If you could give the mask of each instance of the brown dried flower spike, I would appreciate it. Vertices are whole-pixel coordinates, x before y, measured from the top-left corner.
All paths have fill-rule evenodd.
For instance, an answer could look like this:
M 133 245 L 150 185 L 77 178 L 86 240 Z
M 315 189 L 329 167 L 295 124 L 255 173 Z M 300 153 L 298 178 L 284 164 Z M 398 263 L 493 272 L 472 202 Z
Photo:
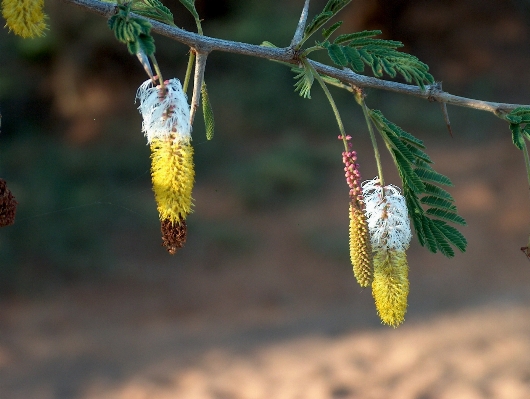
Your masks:
M 161 221 L 161 226 L 163 245 L 168 251 L 173 256 L 179 249 L 183 247 L 186 241 L 187 235 L 187 226 L 185 220 L 181 220 L 173 223 L 168 219 L 164 219 L 166 220 Z
M 6 181 L 0 178 L 0 227 L 8 226 L 14 224 L 17 204 L 18 204 L 10 190 L 7 187 Z

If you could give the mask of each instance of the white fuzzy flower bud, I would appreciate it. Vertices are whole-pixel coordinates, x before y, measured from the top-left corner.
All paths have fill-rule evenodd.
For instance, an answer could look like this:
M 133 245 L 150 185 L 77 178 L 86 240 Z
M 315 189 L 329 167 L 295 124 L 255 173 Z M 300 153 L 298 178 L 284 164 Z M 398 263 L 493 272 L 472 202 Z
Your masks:
M 190 107 L 187 102 L 187 98 L 178 79 L 172 79 L 165 82 L 166 93 L 161 92 L 160 86 L 155 87 L 151 80 L 147 80 L 139 87 L 136 97 L 140 102 L 139 110 L 143 118 L 142 130 L 150 143 L 155 139 L 163 139 L 167 138 L 171 135 L 175 137 L 177 141 L 188 142 L 191 137 L 190 114 Z
M 397 186 L 389 185 L 382 187 L 379 182 L 379 178 L 376 178 L 362 183 L 362 190 L 365 203 L 365 211 L 371 238 L 371 244 L 374 251 L 385 250 L 390 250 L 405 251 L 409 246 L 411 239 L 411 231 L 405 199 Z

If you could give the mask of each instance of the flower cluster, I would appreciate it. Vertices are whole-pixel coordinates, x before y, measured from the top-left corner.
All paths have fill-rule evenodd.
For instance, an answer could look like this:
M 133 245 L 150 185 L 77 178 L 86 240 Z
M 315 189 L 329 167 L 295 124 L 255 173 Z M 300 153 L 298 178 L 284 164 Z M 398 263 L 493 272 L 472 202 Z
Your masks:
M 150 145 L 152 162 L 151 169 L 153 189 L 161 223 L 163 245 L 167 248 L 169 253 L 173 254 L 185 244 L 187 233 L 186 218 L 192 210 L 192 192 L 194 181 L 193 148 L 191 144 L 190 109 L 178 78 L 165 81 L 163 86 L 154 86 L 151 80 L 144 82 L 140 87 L 137 93 L 137 97 L 140 101 L 139 110 L 143 118 L 143 131 Z
M 349 210 L 350 223 L 349 228 L 349 238 L 350 258 L 352 263 L 354 276 L 361 287 L 367 287 L 372 283 L 373 277 L 373 268 L 372 249 L 370 243 L 370 237 L 365 215 L 363 211 L 350 203 Z
M 351 138 L 348 134 L 345 138 L 348 144 L 348 151 L 344 151 L 342 154 L 342 159 L 345 166 L 344 168 L 346 180 L 347 183 L 350 188 L 349 195 L 351 200 L 357 202 L 357 206 L 361 209 L 363 200 L 361 184 L 361 177 L 359 169 L 359 164 L 356 163 L 357 159 L 357 152 L 352 150 Z M 343 136 L 338 136 L 339 140 L 343 140 Z
M 407 307 L 407 299 L 409 291 L 408 268 L 406 253 L 411 240 L 410 224 L 405 200 L 397 187 L 390 185 L 382 187 L 379 178 L 362 183 L 362 191 L 364 196 L 366 213 L 371 239 L 374 261 L 374 278 L 372 284 L 372 292 L 378 313 L 383 323 L 396 327 L 403 322 Z
M 140 103 L 139 110 L 143 118 L 142 129 L 149 143 L 156 139 L 166 139 L 172 134 L 178 142 L 191 141 L 190 110 L 186 96 L 178 79 L 171 79 L 164 82 L 164 89 L 159 85 L 155 86 L 151 80 L 146 80 L 139 88 L 136 96 Z
M 364 209 L 364 204 L 361 185 L 361 177 L 357 160 L 356 152 L 352 150 L 351 140 L 351 136 L 344 137 L 348 143 L 348 151 L 343 151 L 342 156 L 346 181 L 350 189 L 349 194 L 350 199 L 349 212 L 350 223 L 349 228 L 349 238 L 350 258 L 352 263 L 354 275 L 359 284 L 363 287 L 367 287 L 372 283 L 373 275 L 373 270 L 372 251 L 368 226 Z M 342 135 L 338 139 L 343 140 Z
M 391 326 L 396 327 L 403 322 L 407 307 L 407 299 L 409 291 L 408 271 L 408 267 L 406 255 L 405 251 L 387 250 L 378 251 L 374 256 L 374 279 L 372 285 L 372 293 L 378 313 L 383 323 Z
M 409 246 L 412 236 L 408 216 L 408 212 L 404 197 L 401 194 L 399 188 L 392 185 L 381 186 L 377 177 L 375 179 L 363 182 L 362 189 L 365 201 L 365 209 L 368 220 L 373 250 L 391 249 L 405 251 Z
M 152 157 L 152 173 L 153 187 L 157 201 L 159 213 L 162 220 L 167 219 L 174 223 L 180 219 L 184 219 L 191 211 L 191 193 L 194 181 L 193 158 L 193 147 L 186 143 L 179 143 L 171 138 L 168 140 L 155 140 L 151 145 Z
M 6 26 L 16 34 L 25 38 L 31 38 L 43 36 L 47 27 L 45 21 L 46 16 L 43 12 L 44 0 L 2 0 L 2 14 L 6 21 Z

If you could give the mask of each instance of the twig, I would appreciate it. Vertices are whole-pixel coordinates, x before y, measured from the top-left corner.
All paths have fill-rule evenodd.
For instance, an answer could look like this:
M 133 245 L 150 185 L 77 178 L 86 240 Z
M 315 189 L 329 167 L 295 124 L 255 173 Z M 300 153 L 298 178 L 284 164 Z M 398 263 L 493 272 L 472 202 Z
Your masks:
M 197 52 L 196 57 L 193 93 L 190 112 L 190 126 L 192 126 L 194 119 L 198 106 L 200 99 L 201 94 L 201 90 L 204 79 L 204 74 L 208 53 L 201 53 Z
M 308 12 L 310 0 L 306 0 L 300 18 L 298 25 L 292 40 L 291 43 L 290 47 L 294 49 L 295 48 L 300 44 L 302 40 L 308 16 Z
M 188 59 L 188 63 L 184 81 L 183 88 L 184 93 L 187 93 L 192 68 L 195 61 L 195 53 L 191 48 L 190 50 Z
M 490 112 L 501 117 L 517 107 L 528 106 L 526 105 L 492 102 L 477 100 L 454 95 L 438 89 L 435 85 L 429 86 L 424 90 L 416 86 L 394 82 L 357 74 L 348 68 L 340 69 L 314 61 L 308 60 L 317 72 L 337 79 L 346 84 L 353 85 L 363 88 L 372 88 L 395 92 L 402 94 L 414 96 L 432 101 Z M 149 19 L 153 31 L 193 48 L 200 52 L 208 53 L 212 51 L 220 51 L 268 59 L 287 63 L 295 65 L 299 62 L 289 47 L 283 48 L 268 47 L 214 38 L 193 33 Z M 63 2 L 76 5 L 87 10 L 92 11 L 107 18 L 115 14 L 115 5 L 100 2 L 96 0 L 62 0 Z

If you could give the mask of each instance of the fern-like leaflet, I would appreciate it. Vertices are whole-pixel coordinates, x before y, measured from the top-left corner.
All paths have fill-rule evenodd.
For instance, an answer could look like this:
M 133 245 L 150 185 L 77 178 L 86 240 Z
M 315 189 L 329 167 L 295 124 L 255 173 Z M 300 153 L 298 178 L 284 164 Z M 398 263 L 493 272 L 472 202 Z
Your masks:
M 434 83 L 434 79 L 428 71 L 429 67 L 415 56 L 396 50 L 404 45 L 398 41 L 372 38 L 382 33 L 378 30 L 372 30 L 340 35 L 331 43 L 328 39 L 327 31 L 323 32 L 325 41 L 321 43 L 317 43 L 317 46 L 327 49 L 329 57 L 337 65 L 344 67 L 350 65 L 355 72 L 362 73 L 366 65 L 370 66 L 375 77 L 382 77 L 384 73 L 394 79 L 399 73 L 408 83 L 413 83 L 424 89 L 426 84 L 430 84 Z
M 321 13 L 317 14 L 310 23 L 306 26 L 302 43 L 325 24 L 352 0 L 329 0 Z
M 510 129 L 512 132 L 512 139 L 515 146 L 521 150 L 523 150 L 525 144 L 524 139 L 530 140 L 530 107 L 518 107 L 512 111 L 508 114 L 503 117 L 510 123 Z
M 294 77 L 297 81 L 294 86 L 295 86 L 295 91 L 299 92 L 300 96 L 304 98 L 311 99 L 310 92 L 314 81 L 314 77 L 312 71 L 307 68 L 292 68 L 293 71 L 299 73 Z

